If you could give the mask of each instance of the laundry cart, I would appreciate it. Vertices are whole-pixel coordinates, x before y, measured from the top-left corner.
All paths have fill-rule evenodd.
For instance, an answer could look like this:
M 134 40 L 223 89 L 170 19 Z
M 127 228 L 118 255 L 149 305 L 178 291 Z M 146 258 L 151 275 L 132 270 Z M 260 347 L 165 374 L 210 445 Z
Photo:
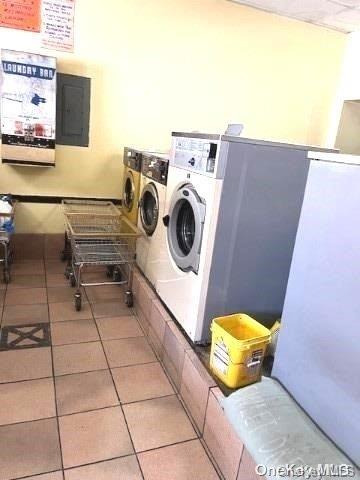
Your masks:
M 62 199 L 62 206 L 64 214 L 68 216 L 81 214 L 90 216 L 97 215 L 101 215 L 109 217 L 117 217 L 119 214 L 119 210 L 111 201 L 93 200 Z M 68 228 L 68 222 L 65 220 L 64 247 L 61 253 L 61 260 L 71 263 L 71 245 Z
M 3 279 L 6 284 L 10 283 L 11 277 L 10 270 L 13 254 L 11 243 L 11 239 L 14 229 L 14 221 L 16 206 L 17 202 L 13 202 L 10 211 L 6 212 L 0 212 L 0 245 L 2 245 L 3 255 L 0 259 L 0 261 L 3 265 Z
M 71 251 L 70 267 L 68 274 L 71 285 L 76 288 L 75 297 L 75 310 L 81 310 L 82 300 L 81 287 L 107 285 L 111 284 L 126 285 L 125 296 L 125 302 L 127 306 L 132 307 L 133 303 L 132 285 L 133 267 L 136 249 L 136 240 L 141 234 L 137 228 L 115 208 L 117 214 L 111 207 L 102 211 L 100 207 L 91 211 L 90 207 L 86 212 L 83 204 L 83 212 L 64 211 L 67 236 Z M 108 281 L 85 282 L 82 275 L 84 267 L 92 267 L 95 266 L 103 266 L 107 268 Z

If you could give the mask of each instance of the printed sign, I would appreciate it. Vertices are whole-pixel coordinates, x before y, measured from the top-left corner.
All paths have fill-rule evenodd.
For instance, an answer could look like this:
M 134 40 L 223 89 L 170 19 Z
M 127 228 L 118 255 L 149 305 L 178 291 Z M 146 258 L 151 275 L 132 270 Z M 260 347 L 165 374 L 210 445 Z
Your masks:
M 213 359 L 213 367 L 224 375 L 227 375 L 229 367 L 230 362 L 230 358 L 228 349 L 226 344 L 222 340 L 218 340 L 215 344 L 214 348 Z
M 42 0 L 42 46 L 49 49 L 72 52 L 73 51 L 74 23 L 74 18 L 75 0 L 62 0 L 61 2 L 58 0 Z
M 40 0 L 2 0 L 0 3 L 0 26 L 36 32 L 40 32 Z
M 1 50 L 1 69 L 2 81 L 1 104 L 2 162 L 9 162 L 53 165 L 55 161 L 56 85 L 56 59 L 51 57 L 8 50 Z

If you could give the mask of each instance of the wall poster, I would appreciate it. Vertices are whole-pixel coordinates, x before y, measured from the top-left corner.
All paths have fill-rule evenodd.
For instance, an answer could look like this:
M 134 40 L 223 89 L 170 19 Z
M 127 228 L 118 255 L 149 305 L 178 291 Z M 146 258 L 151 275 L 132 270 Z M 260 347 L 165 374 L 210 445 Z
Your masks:
M 42 38 L 41 42 L 43 47 L 50 49 L 71 52 L 73 52 L 74 32 L 74 20 L 75 0 L 62 0 L 60 3 L 59 0 L 42 0 Z
M 0 5 L 0 26 L 35 32 L 40 32 L 41 17 L 40 12 L 41 9 L 40 4 L 40 0 L 1 0 Z
M 1 50 L 1 107 L 2 161 L 6 163 L 12 163 L 48 166 L 55 166 L 56 86 L 56 59 L 52 57 L 9 50 Z

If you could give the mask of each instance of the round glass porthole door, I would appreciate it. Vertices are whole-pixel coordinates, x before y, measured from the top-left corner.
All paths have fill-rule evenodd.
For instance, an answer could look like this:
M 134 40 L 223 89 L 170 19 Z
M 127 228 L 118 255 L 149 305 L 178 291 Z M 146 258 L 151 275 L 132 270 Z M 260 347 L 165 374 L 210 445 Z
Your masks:
M 173 196 L 169 213 L 168 236 L 169 249 L 173 259 L 178 267 L 184 271 L 192 271 L 197 273 L 199 265 L 204 219 L 205 221 L 205 206 L 196 192 L 193 186 L 185 185 L 175 192 Z
M 183 200 L 179 206 L 179 209 L 177 215 L 176 236 L 179 247 L 184 256 L 189 255 L 193 246 L 195 237 L 195 218 L 193 209 L 191 205 L 187 200 Z
M 123 192 L 123 205 L 129 213 L 132 209 L 134 205 L 135 191 L 135 187 L 132 173 L 128 172 L 125 180 Z
M 158 222 L 159 212 L 159 203 L 157 190 L 155 184 L 149 182 L 144 188 L 141 195 L 140 206 L 140 216 L 142 225 L 144 230 L 149 237 L 154 233 Z

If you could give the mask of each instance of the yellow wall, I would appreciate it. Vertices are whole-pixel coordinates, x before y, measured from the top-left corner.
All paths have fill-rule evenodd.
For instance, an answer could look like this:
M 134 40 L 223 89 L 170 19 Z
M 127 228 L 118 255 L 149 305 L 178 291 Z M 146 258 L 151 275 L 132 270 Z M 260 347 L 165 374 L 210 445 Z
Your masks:
M 76 0 L 75 54 L 66 54 L 43 50 L 58 57 L 58 71 L 92 77 L 92 94 L 89 148 L 57 146 L 56 169 L 47 169 L 0 166 L 0 191 L 11 191 L 18 194 L 75 195 L 109 197 L 121 197 L 122 151 L 124 145 L 147 147 L 168 148 L 171 130 L 197 130 L 220 133 L 231 120 L 245 123 L 244 135 L 303 143 L 324 144 L 328 127 L 329 113 L 337 85 L 346 36 L 333 31 L 259 11 L 224 0 L 94 0 Z M 18 231 L 62 231 L 62 224 L 58 207 L 29 204 L 21 207 L 17 225 Z M 37 35 L 0 28 L 0 47 L 21 50 L 41 51 Z

